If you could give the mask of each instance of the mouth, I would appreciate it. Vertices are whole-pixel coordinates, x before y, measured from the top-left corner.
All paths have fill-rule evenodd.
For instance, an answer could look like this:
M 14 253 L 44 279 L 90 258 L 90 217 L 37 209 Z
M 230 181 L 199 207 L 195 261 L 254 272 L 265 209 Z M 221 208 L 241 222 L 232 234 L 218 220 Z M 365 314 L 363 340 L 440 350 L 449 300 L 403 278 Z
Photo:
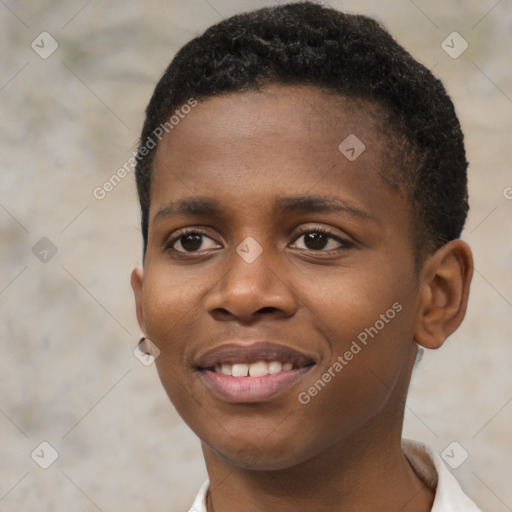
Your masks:
M 266 401 L 287 390 L 303 377 L 315 364 L 315 360 L 307 354 L 285 346 L 269 342 L 254 342 L 250 344 L 231 343 L 222 345 L 208 351 L 200 358 L 196 367 L 203 378 L 205 384 L 218 398 L 233 403 L 250 403 Z

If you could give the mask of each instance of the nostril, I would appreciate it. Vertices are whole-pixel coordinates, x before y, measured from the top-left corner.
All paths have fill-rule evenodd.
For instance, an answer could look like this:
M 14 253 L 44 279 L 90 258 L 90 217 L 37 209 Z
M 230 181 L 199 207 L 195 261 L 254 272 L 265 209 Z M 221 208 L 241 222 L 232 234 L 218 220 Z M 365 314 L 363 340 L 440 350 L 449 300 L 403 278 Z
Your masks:
M 256 312 L 259 313 L 273 313 L 279 310 L 278 309 L 278 308 L 277 308 L 269 306 L 261 308 Z
M 214 312 L 215 314 L 216 315 L 222 318 L 234 317 L 233 316 L 233 315 L 228 309 L 224 308 L 216 308 Z

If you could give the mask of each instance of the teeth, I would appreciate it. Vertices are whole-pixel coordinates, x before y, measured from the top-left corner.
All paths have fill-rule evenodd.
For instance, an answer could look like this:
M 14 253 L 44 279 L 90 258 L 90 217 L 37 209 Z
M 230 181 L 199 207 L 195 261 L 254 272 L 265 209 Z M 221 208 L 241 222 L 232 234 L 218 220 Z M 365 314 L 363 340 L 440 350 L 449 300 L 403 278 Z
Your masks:
M 239 363 L 241 364 L 234 364 L 232 367 L 232 376 L 239 377 L 243 377 L 248 376 L 249 365 L 244 363 Z
M 268 366 L 266 362 L 264 361 L 258 361 L 260 362 L 252 363 L 249 367 L 249 376 L 254 377 L 259 377 L 263 376 L 268 375 Z
M 284 363 L 277 361 L 265 362 L 267 361 L 260 361 L 250 364 L 242 363 L 230 364 L 226 363 L 220 364 L 216 364 L 214 368 L 215 372 L 230 376 L 241 377 L 261 377 L 269 374 L 273 375 L 283 371 L 287 371 L 293 369 L 293 364 L 288 362 Z
M 273 361 L 268 364 L 268 373 L 270 374 L 274 374 L 279 373 L 282 369 L 283 364 L 277 361 Z

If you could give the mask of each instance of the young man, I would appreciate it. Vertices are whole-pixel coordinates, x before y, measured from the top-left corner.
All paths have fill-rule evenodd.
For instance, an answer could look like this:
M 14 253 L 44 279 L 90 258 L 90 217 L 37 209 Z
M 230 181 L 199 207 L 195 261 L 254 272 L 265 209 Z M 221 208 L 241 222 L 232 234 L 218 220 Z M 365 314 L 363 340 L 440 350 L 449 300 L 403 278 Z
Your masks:
M 418 347 L 437 349 L 460 324 L 465 313 L 473 266 L 470 248 L 459 237 L 467 214 L 466 163 L 462 134 L 452 104 L 440 82 L 404 50 L 375 21 L 304 2 L 259 10 L 220 22 L 181 49 L 158 84 L 146 112 L 136 175 L 142 214 L 145 265 L 132 273 L 138 320 L 144 335 L 144 350 L 160 349 L 156 364 L 163 386 L 183 419 L 201 440 L 209 478 L 190 510 L 226 512 L 295 511 L 420 512 L 477 511 L 435 453 L 422 445 L 401 439 L 405 399 Z

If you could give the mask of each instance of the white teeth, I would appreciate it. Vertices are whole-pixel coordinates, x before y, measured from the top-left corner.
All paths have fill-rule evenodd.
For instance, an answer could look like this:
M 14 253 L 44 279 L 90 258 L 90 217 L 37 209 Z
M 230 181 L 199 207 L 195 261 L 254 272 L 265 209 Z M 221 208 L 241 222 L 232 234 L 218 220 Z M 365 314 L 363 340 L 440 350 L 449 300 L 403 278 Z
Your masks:
M 270 374 L 274 374 L 279 373 L 282 369 L 283 364 L 277 361 L 273 361 L 268 364 L 268 373 Z
M 232 375 L 232 365 L 223 363 L 221 366 L 220 373 L 221 373 L 225 375 Z
M 260 362 L 252 363 L 249 367 L 249 376 L 254 377 L 261 377 L 269 374 L 267 362 L 263 361 L 258 361 Z
M 248 376 L 249 365 L 244 363 L 240 363 L 238 364 L 233 364 L 232 369 L 232 376 L 239 377 L 243 377 Z
M 293 369 L 293 364 L 288 362 L 284 363 L 277 361 L 265 362 L 267 361 L 259 361 L 251 364 L 241 363 L 232 364 L 226 363 L 220 364 L 216 364 L 214 368 L 215 372 L 230 376 L 241 377 L 261 377 L 269 374 L 273 375 L 283 371 L 287 371 Z

